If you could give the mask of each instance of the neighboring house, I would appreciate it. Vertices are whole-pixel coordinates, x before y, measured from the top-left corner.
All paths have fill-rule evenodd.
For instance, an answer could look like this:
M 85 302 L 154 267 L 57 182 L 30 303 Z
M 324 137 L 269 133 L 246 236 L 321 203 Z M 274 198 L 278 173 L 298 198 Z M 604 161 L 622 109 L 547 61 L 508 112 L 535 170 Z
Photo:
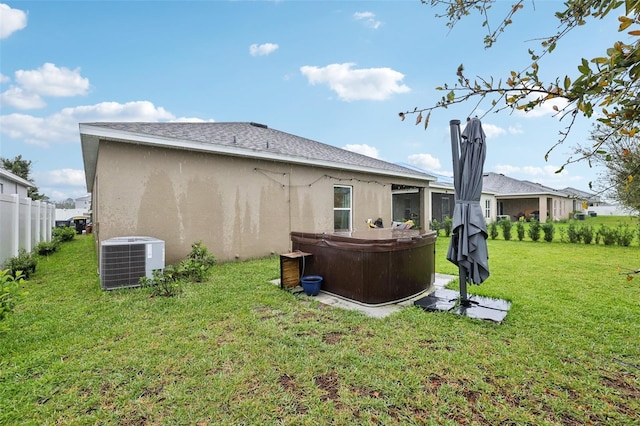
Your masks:
M 20 198 L 24 198 L 28 196 L 28 189 L 34 186 L 32 183 L 12 173 L 5 169 L 0 167 L 0 194 L 10 195 L 14 194 L 18 194 Z
M 495 193 L 498 216 L 509 216 L 511 220 L 516 220 L 523 215 L 526 219 L 535 218 L 544 221 L 548 218 L 555 220 L 568 219 L 571 213 L 576 210 L 576 203 L 582 203 L 582 199 L 577 199 L 563 191 L 547 187 L 536 183 L 514 179 L 501 174 L 490 172 L 483 175 L 483 189 Z
M 85 210 L 83 211 L 87 212 L 91 210 L 91 194 L 81 197 L 75 199 L 75 209 Z
M 83 123 L 79 125 L 87 187 L 92 196 L 93 230 L 97 243 L 113 237 L 130 236 L 151 236 L 165 241 L 166 263 L 174 263 L 187 256 L 193 242 L 202 241 L 219 260 L 250 258 L 290 251 L 290 231 L 319 233 L 367 228 L 366 220 L 381 218 L 387 228 L 393 220 L 403 220 L 406 208 L 398 209 L 400 191 L 413 191 L 415 203 L 410 206 L 409 213 L 416 216 L 420 223 L 428 223 L 429 205 L 429 184 L 436 178 L 427 174 L 253 123 L 123 123 Z
M 567 194 L 574 199 L 574 211 L 588 210 L 589 207 L 600 206 L 606 205 L 606 203 L 597 195 L 569 187 L 562 189 L 561 191 Z M 587 209 L 585 209 L 583 203 L 587 203 Z
M 442 224 L 446 217 L 452 218 L 453 210 L 455 206 L 455 189 L 453 183 L 439 181 L 430 183 L 431 205 L 432 207 L 430 220 L 435 219 Z M 497 210 L 496 197 L 494 193 L 483 188 L 480 201 L 480 205 L 483 211 L 483 215 L 487 223 L 491 222 L 496 220 Z

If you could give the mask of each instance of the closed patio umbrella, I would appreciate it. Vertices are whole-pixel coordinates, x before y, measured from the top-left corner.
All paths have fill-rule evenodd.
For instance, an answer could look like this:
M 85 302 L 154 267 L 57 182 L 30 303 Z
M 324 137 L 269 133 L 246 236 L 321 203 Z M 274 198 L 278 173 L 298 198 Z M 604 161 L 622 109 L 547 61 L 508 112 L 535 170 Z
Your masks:
M 468 121 L 464 131 L 460 134 L 460 120 L 450 120 L 455 196 L 455 205 L 453 215 L 452 234 L 447 254 L 447 259 L 458 266 L 460 286 L 460 305 L 469 306 L 470 302 L 467 296 L 467 283 L 480 284 L 489 277 L 488 258 L 488 251 L 486 242 L 487 234 L 486 226 L 480 202 L 482 187 L 483 170 L 486 154 L 486 137 L 479 119 L 475 118 Z

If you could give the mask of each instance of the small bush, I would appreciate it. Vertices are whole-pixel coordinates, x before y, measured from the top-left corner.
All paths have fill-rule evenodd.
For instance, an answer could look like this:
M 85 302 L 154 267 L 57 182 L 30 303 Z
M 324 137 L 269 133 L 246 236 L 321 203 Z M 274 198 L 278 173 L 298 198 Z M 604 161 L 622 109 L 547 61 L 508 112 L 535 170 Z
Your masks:
M 187 258 L 182 261 L 177 265 L 176 270 L 178 277 L 192 282 L 203 282 L 208 271 L 215 263 L 215 258 L 208 250 L 201 241 L 192 244 L 192 249 Z
M 6 331 L 8 328 L 1 323 L 13 310 L 19 297 L 25 294 L 20 292 L 20 287 L 24 281 L 23 276 L 19 274 L 14 277 L 8 269 L 0 270 L 0 331 Z
M 451 218 L 447 216 L 446 216 L 443 223 L 443 227 L 445 234 L 446 237 L 450 237 L 452 232 L 452 226 L 453 222 Z
M 494 221 L 489 224 L 489 230 L 488 228 L 489 235 L 492 240 L 495 240 L 498 236 L 498 226 L 497 222 Z
M 617 240 L 617 230 L 608 226 L 603 224 L 600 227 L 597 234 L 599 238 L 598 239 L 598 243 L 600 238 L 602 239 L 604 245 L 614 245 Z
M 525 230 L 524 219 L 522 216 L 516 223 L 516 231 L 518 240 L 521 241 L 524 239 L 525 235 Z
M 440 223 L 437 219 L 433 219 L 430 224 L 430 229 L 436 232 L 437 236 L 438 235 L 441 228 L 441 224 Z
M 62 227 L 57 227 L 53 229 L 52 234 L 53 238 L 61 242 L 71 241 L 76 236 L 76 232 L 75 228 L 68 226 Z
M 618 245 L 628 247 L 633 240 L 634 236 L 634 230 L 630 229 L 628 225 L 619 225 L 617 231 L 616 240 Z
M 4 268 L 9 269 L 11 275 L 16 278 L 22 273 L 27 280 L 31 274 L 35 273 L 36 268 L 37 264 L 37 258 L 31 255 L 31 253 L 27 253 L 25 249 L 21 248 L 18 252 L 18 255 L 10 258 L 4 263 Z
M 541 226 L 543 233 L 543 237 L 546 242 L 552 242 L 554 237 L 554 225 L 552 222 L 548 221 L 541 225 Z
M 531 219 L 529 224 L 528 235 L 532 241 L 537 242 L 540 238 L 541 230 L 541 226 L 539 221 L 535 219 Z
M 583 225 L 580 230 L 581 237 L 584 243 L 587 244 L 591 244 L 594 238 L 594 230 L 592 226 L 590 225 Z
M 511 240 L 511 236 L 512 222 L 507 218 L 503 219 L 501 219 L 498 223 L 502 230 L 504 240 L 508 241 Z
M 561 242 L 565 243 L 568 241 L 567 237 L 567 233 L 564 227 L 559 227 L 561 228 L 558 228 L 559 233 Z
M 568 241 L 571 243 L 580 243 L 582 237 L 581 230 L 576 224 L 575 221 L 571 220 L 567 228 L 567 233 Z
M 60 243 L 58 239 L 54 239 L 48 242 L 44 241 L 38 243 L 34 249 L 34 253 L 40 256 L 47 256 L 57 251 L 58 251 Z
M 182 293 L 182 285 L 177 275 L 173 266 L 169 265 L 163 270 L 154 270 L 152 279 L 145 276 L 140 278 L 139 280 L 141 287 L 149 289 L 152 296 L 168 297 L 172 297 Z

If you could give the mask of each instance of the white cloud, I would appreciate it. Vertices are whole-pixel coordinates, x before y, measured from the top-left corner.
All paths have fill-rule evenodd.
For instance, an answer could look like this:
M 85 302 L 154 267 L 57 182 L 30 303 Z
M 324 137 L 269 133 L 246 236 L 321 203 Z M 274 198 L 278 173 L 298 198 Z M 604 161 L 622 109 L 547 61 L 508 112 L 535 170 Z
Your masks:
M 381 22 L 375 19 L 375 14 L 371 12 L 356 12 L 353 16 L 354 19 L 358 21 L 362 21 L 364 24 L 366 26 L 373 29 L 378 29 L 382 24 Z
M 529 181 L 553 188 L 559 188 L 569 186 L 571 182 L 581 182 L 585 179 L 581 176 L 571 175 L 569 171 L 565 168 L 562 172 L 556 173 L 561 167 L 553 165 L 537 166 L 518 166 L 499 164 L 494 167 L 493 171 L 497 173 L 501 173 L 512 178 Z
M 88 79 L 81 76 L 79 69 L 71 70 L 64 67 L 59 67 L 51 63 L 46 63 L 41 67 L 35 70 L 19 70 L 15 72 L 15 80 L 16 84 L 0 94 L 0 105 L 7 106 L 22 110 L 42 108 L 47 105 L 42 96 L 59 97 L 86 95 L 90 87 Z M 1 81 L 6 82 L 11 81 L 8 77 L 3 75 Z
M 22 110 L 42 108 L 46 106 L 46 104 L 40 96 L 34 93 L 26 92 L 21 88 L 12 85 L 8 90 L 0 93 L 0 105 L 7 106 Z
M 440 160 L 436 158 L 429 154 L 422 153 L 420 154 L 412 154 L 407 157 L 407 162 L 412 165 L 420 168 L 428 172 L 435 172 L 440 170 L 441 166 Z
M 377 148 L 366 144 L 349 144 L 343 147 L 345 150 L 357 153 L 378 159 L 379 157 L 379 152 Z
M 279 48 L 278 44 L 269 43 L 259 44 L 253 44 L 249 47 L 249 51 L 252 56 L 265 56 L 271 54 Z
M 517 124 L 508 127 L 508 130 L 509 134 L 514 134 L 512 135 L 519 134 L 523 134 L 524 132 L 523 128 L 522 130 L 522 125 L 518 123 L 515 123 Z
M 559 111 L 568 105 L 568 101 L 563 98 L 552 98 L 537 106 L 533 109 L 531 111 L 515 110 L 515 115 L 522 117 L 530 118 L 534 118 L 546 116 L 553 116 L 559 114 L 558 110 Z M 542 97 L 542 95 L 538 96 L 531 95 L 527 97 L 527 101 L 532 100 L 538 99 Z M 553 108 L 556 106 L 557 110 Z
M 173 120 L 169 120 L 167 121 L 174 122 L 178 122 L 191 123 L 196 122 L 200 123 L 209 122 L 215 122 L 215 120 L 213 119 L 206 120 L 194 117 L 181 117 Z
M 19 70 L 15 72 L 15 78 L 17 83 L 26 91 L 43 96 L 62 97 L 81 95 L 87 94 L 89 87 L 89 79 L 81 77 L 79 67 L 73 70 L 63 67 L 58 68 L 55 64 L 50 63 L 46 63 L 36 70 Z
M 0 3 L 0 40 L 8 37 L 15 32 L 24 29 L 27 25 L 27 15 L 24 11 L 17 9 L 13 9 L 7 5 Z
M 484 123 L 483 122 L 482 127 L 486 135 L 487 139 L 490 139 L 502 135 L 506 134 L 506 130 L 493 124 Z
M 44 172 L 34 173 L 34 180 L 40 182 L 45 182 L 49 185 L 56 186 L 76 186 L 84 187 L 86 183 L 84 170 L 65 168 L 63 169 L 52 170 Z
M 2 83 L 2 84 L 10 82 L 11 78 L 1 73 L 0 74 L 0 83 Z
M 343 101 L 366 100 L 384 100 L 397 93 L 405 93 L 411 90 L 408 86 L 400 83 L 405 76 L 400 72 L 387 68 L 353 69 L 355 63 L 345 63 L 341 64 L 331 64 L 325 67 L 305 66 L 300 68 L 301 73 L 306 76 L 310 84 L 327 84 Z
M 566 176 L 569 172 L 565 169 L 561 174 L 554 174 L 560 167 L 551 165 L 547 165 L 542 167 L 538 166 L 516 166 L 499 164 L 494 167 L 496 173 L 502 173 L 509 176 L 517 174 L 521 176 L 525 176 L 525 180 L 536 177 L 546 177 L 562 175 Z
M 81 106 L 64 109 L 47 117 L 39 117 L 23 114 L 12 114 L 0 116 L 0 133 L 4 134 L 11 138 L 21 139 L 27 144 L 46 147 L 53 143 L 66 143 L 79 141 L 78 123 L 83 122 L 108 121 L 147 121 L 151 122 L 179 120 L 172 114 L 161 107 L 157 107 L 147 101 L 136 101 L 122 104 L 115 102 L 105 102 L 94 105 Z

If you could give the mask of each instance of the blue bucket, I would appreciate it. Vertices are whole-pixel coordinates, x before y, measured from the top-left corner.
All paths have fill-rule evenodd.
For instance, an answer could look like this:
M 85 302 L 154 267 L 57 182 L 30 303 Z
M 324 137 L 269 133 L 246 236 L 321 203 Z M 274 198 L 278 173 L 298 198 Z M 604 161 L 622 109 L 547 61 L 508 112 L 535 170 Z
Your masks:
M 304 276 L 301 278 L 301 282 L 304 292 L 309 296 L 314 296 L 318 295 L 324 277 L 318 276 Z

